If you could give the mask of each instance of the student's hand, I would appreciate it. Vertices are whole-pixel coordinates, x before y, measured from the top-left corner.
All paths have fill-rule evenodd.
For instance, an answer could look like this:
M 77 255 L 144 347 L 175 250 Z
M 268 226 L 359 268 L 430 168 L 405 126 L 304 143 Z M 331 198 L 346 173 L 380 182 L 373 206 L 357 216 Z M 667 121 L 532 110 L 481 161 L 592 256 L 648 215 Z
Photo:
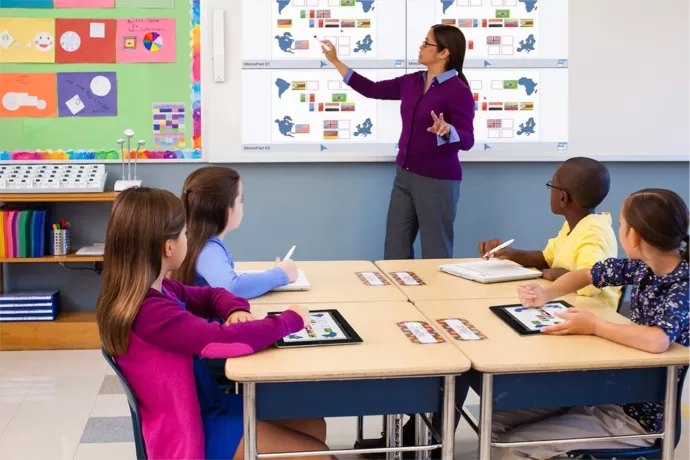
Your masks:
M 427 131 L 443 137 L 447 136 L 450 132 L 450 126 L 446 121 L 445 123 L 443 112 L 438 117 L 433 110 L 431 114 L 433 122 L 433 125 L 427 129 Z
M 504 260 L 510 260 L 511 257 L 515 250 L 510 247 L 507 247 L 496 252 L 486 257 L 485 256 L 488 252 L 502 244 L 501 239 L 491 239 L 491 240 L 480 242 L 478 249 L 479 255 L 486 260 L 493 258 Z
M 518 286 L 517 291 L 522 305 L 526 307 L 533 307 L 537 308 L 542 306 L 552 300 L 544 287 L 536 283 L 529 283 Z
M 562 313 L 554 313 L 555 316 L 565 320 L 565 322 L 552 326 L 545 327 L 540 332 L 552 335 L 596 335 L 597 325 L 600 320 L 595 314 L 588 310 L 574 307 Z
M 563 268 L 550 268 L 552 269 L 547 269 L 542 272 L 543 273 L 542 278 L 548 281 L 555 281 L 562 276 L 570 272 Z
M 225 325 L 254 321 L 256 318 L 248 312 L 243 310 L 239 310 L 232 313 L 226 320 Z
M 283 269 L 286 273 L 288 277 L 289 282 L 291 283 L 297 280 L 299 275 L 297 267 L 294 261 L 290 259 L 287 259 L 281 262 L 280 258 L 276 258 L 276 266 Z
M 321 47 L 323 53 L 325 57 L 330 63 L 335 65 L 339 60 L 336 49 L 332 42 L 328 40 L 323 40 L 325 41 L 321 41 L 322 46 Z
M 300 305 L 294 305 L 287 308 L 289 309 L 287 310 L 291 310 L 299 314 L 302 318 L 305 326 L 311 322 L 310 312 L 309 312 L 308 308 L 305 307 Z

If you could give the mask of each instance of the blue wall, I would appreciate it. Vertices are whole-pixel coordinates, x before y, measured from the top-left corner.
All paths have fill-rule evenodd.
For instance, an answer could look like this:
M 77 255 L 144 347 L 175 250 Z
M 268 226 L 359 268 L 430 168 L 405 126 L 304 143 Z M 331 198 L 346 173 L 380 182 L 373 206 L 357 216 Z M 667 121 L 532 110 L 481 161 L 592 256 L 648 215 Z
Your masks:
M 294 258 L 298 260 L 376 260 L 382 258 L 386 213 L 395 165 L 387 164 L 294 164 L 238 165 L 245 187 L 245 219 L 240 229 L 227 236 L 226 241 L 237 260 L 273 260 L 276 256 L 283 257 L 292 244 L 298 245 Z M 475 257 L 478 241 L 488 237 L 515 238 L 517 248 L 541 248 L 549 237 L 555 235 L 563 221 L 550 213 L 546 184 L 558 164 L 542 163 L 465 163 L 465 179 L 462 186 L 456 229 L 455 256 L 460 257 Z M 100 276 L 87 271 L 69 270 L 54 264 L 6 264 L 6 290 L 43 289 L 61 289 L 65 310 L 93 310 L 100 285 Z M 674 190 L 688 202 L 690 185 L 688 163 L 611 163 L 612 190 L 600 209 L 613 213 L 616 227 L 621 203 L 630 192 L 646 187 L 662 187 Z M 110 207 L 109 203 L 57 204 L 57 216 L 72 221 L 74 227 L 72 246 L 76 248 L 104 240 L 106 222 Z M 168 189 L 179 196 L 184 178 L 199 165 L 139 165 L 144 185 Z M 110 178 L 107 189 L 111 189 L 120 172 L 120 165 L 109 165 Z

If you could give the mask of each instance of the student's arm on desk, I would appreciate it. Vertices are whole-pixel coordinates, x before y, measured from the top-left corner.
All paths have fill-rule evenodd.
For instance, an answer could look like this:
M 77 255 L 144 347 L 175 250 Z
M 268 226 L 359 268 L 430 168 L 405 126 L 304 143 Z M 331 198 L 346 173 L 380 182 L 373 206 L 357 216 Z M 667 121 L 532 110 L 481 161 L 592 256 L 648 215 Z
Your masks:
M 549 265 L 545 259 L 542 251 L 529 251 L 521 250 L 510 247 L 507 247 L 498 251 L 491 256 L 500 260 L 509 260 L 525 267 L 535 268 L 539 270 L 549 269 Z M 498 246 L 502 243 L 500 239 L 493 239 L 479 243 L 478 250 L 481 258 L 490 251 Z

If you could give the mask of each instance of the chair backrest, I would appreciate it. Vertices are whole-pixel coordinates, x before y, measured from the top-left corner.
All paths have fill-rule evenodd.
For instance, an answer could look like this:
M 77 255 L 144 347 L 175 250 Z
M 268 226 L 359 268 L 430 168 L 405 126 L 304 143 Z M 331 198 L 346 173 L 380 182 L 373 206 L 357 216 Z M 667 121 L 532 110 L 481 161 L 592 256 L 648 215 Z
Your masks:
M 102 348 L 102 353 L 104 357 L 119 378 L 124 388 L 127 398 L 131 416 L 133 428 L 137 460 L 147 460 L 147 458 L 145 443 L 143 435 L 141 419 L 138 409 L 137 402 L 133 392 L 131 388 L 117 366 L 114 359 L 106 353 L 106 351 Z
M 680 378 L 678 384 L 677 394 L 676 409 L 676 422 L 675 435 L 674 446 L 678 446 L 681 437 L 682 431 L 682 394 L 685 380 L 687 376 L 688 370 L 688 366 L 685 366 L 681 373 Z
M 624 285 L 621 290 L 621 294 L 617 307 L 617 312 L 620 313 L 623 305 L 624 305 L 626 297 L 629 291 L 630 287 L 629 285 Z

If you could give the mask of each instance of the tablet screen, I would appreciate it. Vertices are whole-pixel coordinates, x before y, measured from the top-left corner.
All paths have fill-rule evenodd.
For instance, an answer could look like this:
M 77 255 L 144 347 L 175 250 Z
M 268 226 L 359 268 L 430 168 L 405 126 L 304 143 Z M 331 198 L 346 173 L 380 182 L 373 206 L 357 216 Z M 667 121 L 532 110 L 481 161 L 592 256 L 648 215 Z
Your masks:
M 311 313 L 311 323 L 304 329 L 296 333 L 287 336 L 282 340 L 286 343 L 322 341 L 333 340 L 345 340 L 349 338 L 343 331 L 338 323 L 332 315 L 328 312 Z
M 553 302 L 547 304 L 540 308 L 529 308 L 521 306 L 509 307 L 505 308 L 505 311 L 527 329 L 531 331 L 537 331 L 545 327 L 555 325 L 565 321 L 553 315 L 553 313 L 561 313 L 567 311 L 567 307 L 558 302 Z

